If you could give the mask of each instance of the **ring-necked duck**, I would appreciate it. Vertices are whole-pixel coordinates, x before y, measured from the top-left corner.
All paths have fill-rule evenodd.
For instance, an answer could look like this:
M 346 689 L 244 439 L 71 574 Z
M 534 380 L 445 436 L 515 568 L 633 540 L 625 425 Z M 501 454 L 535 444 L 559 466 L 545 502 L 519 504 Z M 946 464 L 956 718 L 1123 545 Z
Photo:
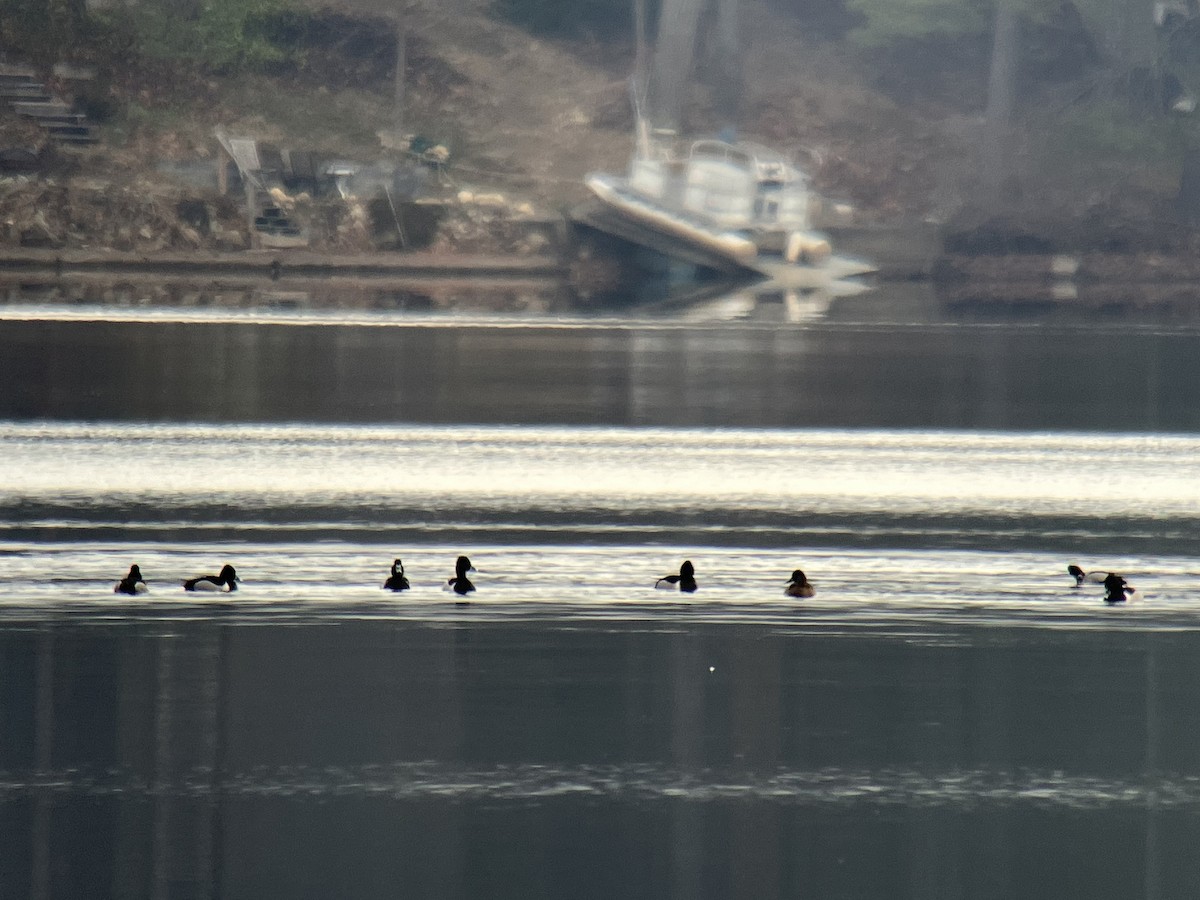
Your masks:
M 135 564 L 131 566 L 128 574 L 115 585 L 114 589 L 114 593 L 119 593 L 135 595 L 147 592 L 148 587 L 142 576 L 139 566 Z
M 1075 586 L 1079 588 L 1084 582 L 1095 583 L 1104 583 L 1105 580 L 1109 573 L 1104 571 L 1095 571 L 1085 573 L 1078 565 L 1070 564 L 1067 568 L 1068 572 L 1075 580 Z
M 237 590 L 238 577 L 233 566 L 225 564 L 217 576 L 209 575 L 201 576 L 183 582 L 184 589 L 188 591 L 229 592 Z
M 410 585 L 404 573 L 404 568 L 401 559 L 395 559 L 392 565 L 390 575 L 383 585 L 384 589 L 395 591 L 401 591 L 409 589 Z
M 462 595 L 475 591 L 475 586 L 467 577 L 466 572 L 475 570 L 467 556 L 459 556 L 456 562 L 455 575 L 446 582 L 444 589 Z
M 797 569 L 792 574 L 785 589 L 785 594 L 790 597 L 803 598 L 810 598 L 814 596 L 816 592 L 814 586 L 808 582 L 805 573 L 801 570 Z
M 682 563 L 678 575 L 668 575 L 656 580 L 655 589 L 673 590 L 677 589 L 682 592 L 695 592 L 698 586 L 694 576 L 694 568 L 691 560 L 687 560 Z

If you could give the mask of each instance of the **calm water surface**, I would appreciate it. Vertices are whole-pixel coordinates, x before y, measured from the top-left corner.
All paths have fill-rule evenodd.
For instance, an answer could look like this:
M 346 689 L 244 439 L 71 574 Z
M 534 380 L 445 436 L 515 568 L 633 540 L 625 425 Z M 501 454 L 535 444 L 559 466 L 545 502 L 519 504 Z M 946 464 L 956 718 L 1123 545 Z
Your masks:
M 9 302 L 0 318 L 0 897 L 124 897 L 1167 898 L 1199 895 L 1200 672 L 1200 331 L 1135 323 L 970 325 L 926 308 L 895 321 L 857 297 L 808 324 L 698 320 L 544 320 L 159 310 L 107 313 Z M 1142 603 L 1106 608 L 1098 586 L 1074 589 L 1065 565 L 1121 570 L 1146 595 Z M 195 599 L 179 580 L 234 562 L 244 582 L 231 596 Z M 461 607 L 439 589 L 459 552 L 472 556 L 478 595 Z M 701 590 L 688 598 L 651 589 L 685 557 L 694 561 Z M 119 598 L 111 586 L 136 561 L 151 584 L 145 598 Z M 801 605 L 782 596 L 793 568 L 805 568 L 819 593 Z M 395 596 L 379 589 L 394 556 L 402 556 L 414 590 Z

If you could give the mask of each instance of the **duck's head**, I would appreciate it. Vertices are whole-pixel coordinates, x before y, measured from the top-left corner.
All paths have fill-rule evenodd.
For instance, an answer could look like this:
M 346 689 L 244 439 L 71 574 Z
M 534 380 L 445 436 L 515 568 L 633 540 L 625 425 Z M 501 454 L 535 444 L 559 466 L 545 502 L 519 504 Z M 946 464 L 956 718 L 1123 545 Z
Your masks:
M 461 556 L 457 558 L 455 570 L 458 577 L 464 577 L 467 571 L 475 571 L 468 557 L 464 556 Z
M 397 558 L 393 563 L 391 569 L 393 575 L 404 575 L 404 568 L 401 559 Z
M 132 564 L 127 577 L 133 580 L 142 580 L 142 576 L 138 564 Z
M 223 582 L 230 583 L 234 583 L 240 581 L 233 566 L 226 563 L 220 571 L 219 577 Z
M 807 579 L 805 574 L 802 570 L 796 569 L 792 574 L 788 582 L 789 584 L 793 583 L 799 585 L 803 585 L 807 584 Z
M 694 566 L 690 560 L 685 560 L 680 567 L 680 576 L 684 578 L 693 578 L 695 573 Z

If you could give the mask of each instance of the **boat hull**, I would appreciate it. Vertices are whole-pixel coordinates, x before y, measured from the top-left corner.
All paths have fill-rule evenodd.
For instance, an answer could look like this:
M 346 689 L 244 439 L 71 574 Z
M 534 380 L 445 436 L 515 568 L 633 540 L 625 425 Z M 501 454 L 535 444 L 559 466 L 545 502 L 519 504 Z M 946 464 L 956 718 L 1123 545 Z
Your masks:
M 772 252 L 775 244 L 786 246 L 787 241 L 759 241 L 745 233 L 715 229 L 698 218 L 667 209 L 630 188 L 626 179 L 608 174 L 591 174 L 585 180 L 585 184 L 599 202 L 601 209 L 576 216 L 585 224 L 674 257 L 724 272 L 752 272 L 775 280 L 815 286 L 829 280 L 841 279 L 873 271 L 871 264 L 831 254 L 828 243 L 821 236 L 805 234 L 797 244 L 824 248 L 820 259 L 812 259 L 799 252 L 789 261 L 786 253 Z

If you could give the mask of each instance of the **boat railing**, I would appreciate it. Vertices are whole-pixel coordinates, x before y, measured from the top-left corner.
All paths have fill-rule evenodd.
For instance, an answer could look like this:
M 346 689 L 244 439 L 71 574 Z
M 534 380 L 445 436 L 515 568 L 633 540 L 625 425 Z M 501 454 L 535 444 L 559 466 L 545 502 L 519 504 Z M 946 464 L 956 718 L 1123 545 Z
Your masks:
M 744 141 L 733 144 L 717 139 L 703 139 L 692 143 L 688 160 L 705 159 L 715 159 L 744 167 L 752 172 L 756 181 L 771 184 L 788 184 L 807 181 L 804 174 L 785 157 L 773 149 L 752 142 Z
M 745 151 L 741 144 L 733 144 L 717 139 L 702 139 L 692 143 L 688 156 L 692 160 L 699 158 L 717 159 L 747 167 L 753 164 L 753 156 Z

